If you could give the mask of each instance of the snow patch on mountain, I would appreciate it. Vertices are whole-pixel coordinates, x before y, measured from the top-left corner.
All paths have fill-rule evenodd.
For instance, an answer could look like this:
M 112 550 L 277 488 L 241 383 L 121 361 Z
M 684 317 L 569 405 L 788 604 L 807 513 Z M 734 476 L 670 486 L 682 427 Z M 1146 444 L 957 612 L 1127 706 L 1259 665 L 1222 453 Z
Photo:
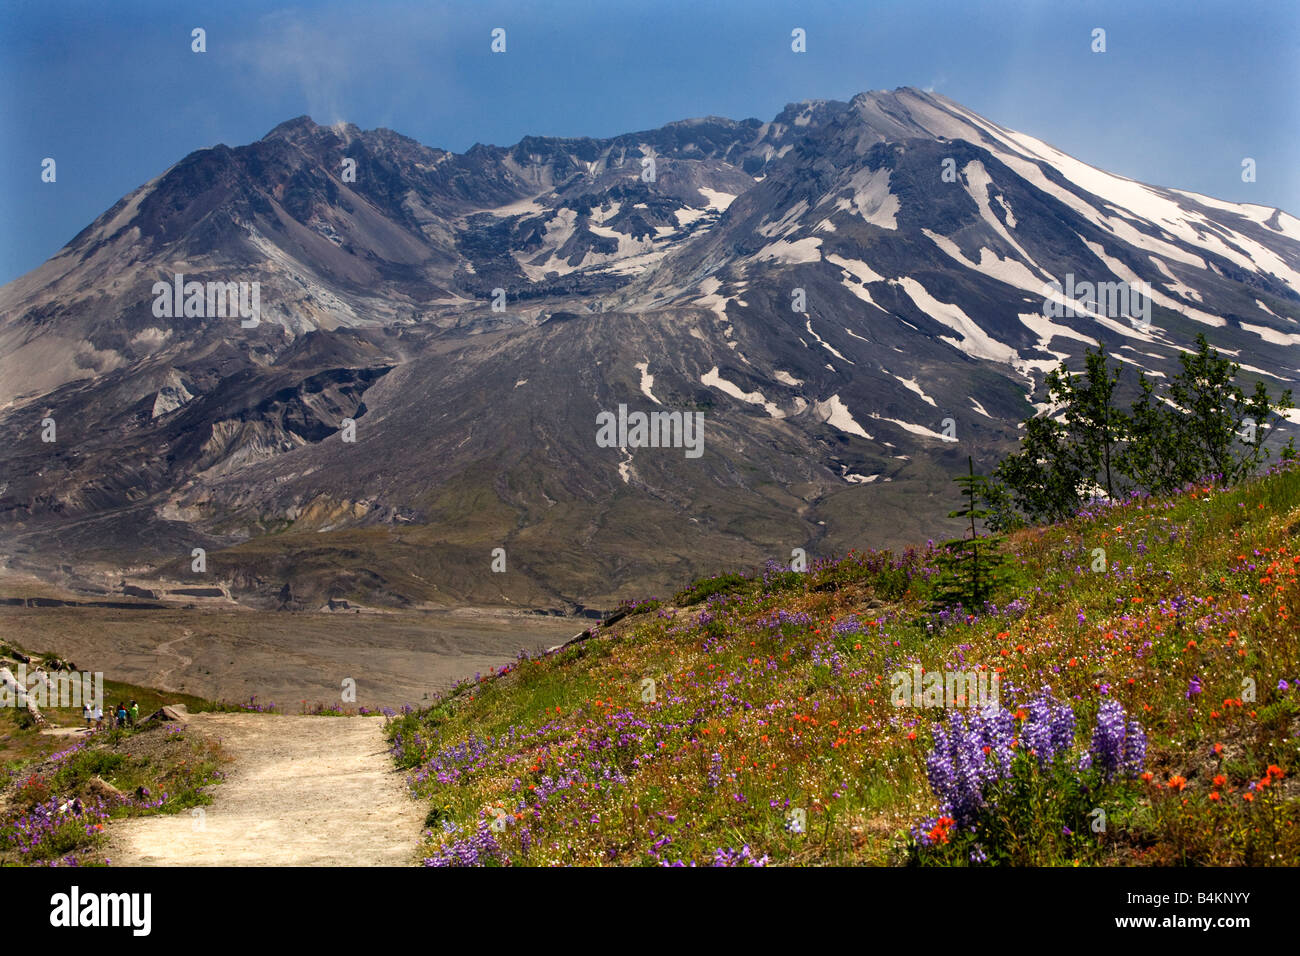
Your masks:
M 1010 365 L 1020 358 L 1016 350 L 994 339 L 956 305 L 936 300 L 915 278 L 903 277 L 897 281 L 919 309 L 938 322 L 957 332 L 961 339 L 944 336 L 939 337 L 945 342 L 962 352 L 981 358 Z
M 851 196 L 840 198 L 834 206 L 836 211 L 845 211 L 859 215 L 868 223 L 889 230 L 897 230 L 897 215 L 901 208 L 900 200 L 889 189 L 890 173 L 889 169 L 874 169 L 865 168 L 857 171 L 848 181 L 844 188 L 852 192 Z
M 719 372 L 719 368 L 715 365 L 700 378 L 701 383 L 709 387 L 714 388 L 732 397 L 747 403 L 762 406 L 771 418 L 781 419 L 785 417 L 784 412 L 772 402 L 768 401 L 760 391 L 746 392 L 738 386 L 722 378 Z
M 648 360 L 639 363 L 635 363 L 634 367 L 640 372 L 640 389 L 643 394 L 657 404 L 662 404 L 658 398 L 654 396 L 652 390 L 654 382 L 654 376 L 648 372 Z
M 833 253 L 823 255 L 825 261 L 840 268 L 861 283 L 886 281 L 886 277 L 877 273 L 866 263 L 860 260 L 846 258 Z
M 735 195 L 710 189 L 706 187 L 697 187 L 697 191 L 705 197 L 709 208 L 720 212 L 726 210 L 733 201 L 737 198 Z
M 700 282 L 699 289 L 703 294 L 692 301 L 696 304 L 717 313 L 720 321 L 726 321 L 726 308 L 729 302 L 736 301 L 743 306 L 743 302 L 738 302 L 738 297 L 744 290 L 744 283 L 739 286 L 735 295 L 729 296 L 724 296 L 717 294 L 722 284 L 718 278 L 711 276 Z
M 975 263 L 966 258 L 954 241 L 927 229 L 922 229 L 923 233 L 945 253 L 961 265 L 1001 282 L 1035 295 L 1041 295 L 1045 280 L 1037 276 L 1023 263 L 1017 260 L 1000 258 L 990 249 L 981 246 L 979 263 Z
M 919 384 L 916 378 L 905 379 L 897 375 L 892 376 L 902 385 L 919 396 L 925 402 L 932 406 L 937 407 L 936 402 L 924 390 Z
M 956 438 L 943 435 L 924 426 L 897 419 L 890 418 L 877 414 L 872 414 L 871 418 L 893 424 L 911 433 L 922 437 L 940 440 L 946 442 L 957 442 Z
M 815 418 L 830 425 L 843 432 L 870 440 L 872 436 L 865 431 L 857 422 L 837 394 L 833 394 L 828 400 L 813 402 L 813 413 Z
M 1011 235 L 1001 221 L 993 214 L 989 198 L 989 192 L 994 183 L 981 161 L 970 161 L 962 171 L 966 190 L 978 206 L 981 217 L 998 236 L 1019 254 L 1024 261 L 1038 270 L 1043 275 L 1047 275 Z
M 824 340 L 812 329 L 810 316 L 806 316 L 806 329 L 813 338 L 827 350 L 837 357 L 851 365 L 857 364 L 847 358 L 832 346 Z
M 820 247 L 823 240 L 815 237 L 807 237 L 795 241 L 779 240 L 767 245 L 752 257 L 752 261 L 760 262 L 770 260 L 785 264 L 800 264 L 821 261 Z
M 1280 332 L 1269 327 L 1240 322 L 1241 328 L 1258 336 L 1269 343 L 1279 345 L 1300 345 L 1300 334 Z
M 1088 346 L 1095 348 L 1098 344 L 1096 339 L 1078 332 L 1068 327 L 1054 322 L 1049 318 L 1039 313 L 1018 313 L 1018 319 L 1038 337 L 1039 348 L 1045 350 L 1053 338 L 1058 337 L 1073 339 L 1084 343 Z
M 1226 320 L 1222 318 L 1192 307 L 1158 291 L 1153 287 L 1146 287 L 1153 302 L 1175 311 L 1181 312 L 1189 318 L 1210 326 L 1219 327 L 1226 325 Z M 1127 265 L 1106 253 L 1102 245 L 1085 240 L 1080 237 L 1097 258 L 1104 263 L 1114 276 L 1126 282 L 1131 289 L 1141 289 L 1146 285 Z
M 766 220 L 755 230 L 758 234 L 768 238 L 774 238 L 788 234 L 798 229 L 801 217 L 807 212 L 809 207 L 806 200 L 800 199 L 777 220 L 773 221 Z
M 684 227 L 696 221 L 709 215 L 708 209 L 696 209 L 689 207 L 684 207 L 675 210 L 673 214 L 678 223 L 679 227 Z
M 1256 298 L 1255 303 L 1261 310 L 1277 319 L 1297 325 L 1297 320 L 1288 316 L 1278 314 L 1272 311 L 1265 303 Z

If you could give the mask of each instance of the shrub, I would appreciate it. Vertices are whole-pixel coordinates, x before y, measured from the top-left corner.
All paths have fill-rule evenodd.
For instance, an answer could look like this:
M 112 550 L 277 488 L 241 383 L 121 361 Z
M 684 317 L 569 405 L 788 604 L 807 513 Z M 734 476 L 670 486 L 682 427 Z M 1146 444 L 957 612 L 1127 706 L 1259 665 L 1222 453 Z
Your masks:
M 689 588 L 677 593 L 674 599 L 677 605 L 684 607 L 699 603 L 714 595 L 735 593 L 746 589 L 751 585 L 751 581 L 740 574 L 728 573 L 694 582 Z

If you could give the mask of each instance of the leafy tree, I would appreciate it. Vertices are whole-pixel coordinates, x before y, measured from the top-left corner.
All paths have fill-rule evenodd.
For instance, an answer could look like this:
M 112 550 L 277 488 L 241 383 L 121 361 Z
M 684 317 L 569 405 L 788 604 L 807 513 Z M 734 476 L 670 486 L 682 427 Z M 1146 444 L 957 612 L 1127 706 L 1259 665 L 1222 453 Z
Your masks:
M 994 470 L 994 479 L 1008 490 L 1016 505 L 1030 520 L 1042 522 L 1058 521 L 1072 514 L 1079 501 L 1078 489 L 1083 477 L 1077 472 L 1075 459 L 1069 454 L 1066 431 L 1063 424 L 1050 416 L 1044 415 L 1027 419 L 1020 452 L 1006 457 Z
M 1264 445 L 1292 404 L 1289 389 L 1274 401 L 1261 381 L 1249 395 L 1234 381 L 1241 367 L 1222 357 L 1201 334 L 1197 338 L 1197 352 L 1180 355 L 1182 371 L 1159 393 L 1151 380 L 1139 369 L 1137 397 L 1126 414 L 1115 403 L 1124 363 L 1111 367 L 1104 348 L 1086 350 L 1084 371 L 1071 374 L 1064 362 L 1045 377 L 1046 394 L 1055 411 L 1026 420 L 1021 450 L 1003 460 L 993 472 L 998 484 L 990 493 L 991 528 L 1002 531 L 1015 525 L 1015 515 L 1007 510 L 1007 500 L 1032 521 L 1056 522 L 1072 515 L 1100 487 L 1112 498 L 1135 486 L 1153 493 L 1166 493 L 1213 473 L 1229 484 L 1255 473 L 1271 453 Z M 1295 457 L 1293 442 L 1288 443 L 1282 457 Z
M 987 528 L 996 533 L 1006 532 L 1025 527 L 1027 522 L 1016 506 L 1014 497 L 1006 484 L 995 479 L 991 479 L 987 483 L 982 502 L 988 514 L 984 520 Z
M 973 458 L 968 455 L 968 475 L 955 478 L 966 501 L 964 506 L 949 513 L 949 517 L 967 518 L 969 522 L 969 535 L 944 542 L 937 563 L 939 571 L 931 606 L 936 610 L 959 604 L 970 610 L 979 610 L 1007 575 L 1004 566 L 1005 557 L 999 550 L 1004 539 L 1002 535 L 980 535 L 975 522 L 987 519 L 990 513 L 982 504 L 992 495 L 988 478 L 973 471 Z
M 1253 393 L 1248 396 L 1234 380 L 1241 366 L 1224 358 L 1210 346 L 1203 333 L 1197 336 L 1197 353 L 1179 355 L 1183 369 L 1169 384 L 1169 398 L 1177 407 L 1174 414 L 1181 451 L 1189 456 L 1194 479 L 1210 473 L 1220 475 L 1226 483 L 1232 483 L 1254 473 L 1269 454 L 1262 444 L 1281 419 L 1280 413 L 1290 408 L 1291 392 L 1286 389 L 1274 404 L 1262 381 L 1257 381 Z
M 1123 366 L 1121 361 L 1111 370 L 1103 344 L 1097 351 L 1085 350 L 1085 371 L 1079 375 L 1070 375 L 1064 365 L 1048 374 L 1049 388 L 1055 378 L 1055 392 L 1065 404 L 1064 424 L 1071 441 L 1071 452 L 1076 460 L 1076 470 L 1091 479 L 1094 487 L 1104 487 L 1108 498 L 1115 497 L 1118 469 L 1114 466 L 1118 451 L 1128 434 L 1128 417 L 1115 406 L 1115 391 Z
M 1186 453 L 1175 413 L 1156 393 L 1152 382 L 1143 371 L 1138 371 L 1138 398 L 1132 403 L 1129 419 L 1129 440 L 1118 460 L 1119 470 L 1135 485 L 1155 494 L 1171 492 L 1196 477 L 1192 458 Z
M 1101 487 L 1113 498 L 1120 475 L 1118 462 L 1129 427 L 1128 417 L 1115 406 L 1115 392 L 1122 368 L 1121 362 L 1112 370 L 1103 345 L 1098 351 L 1086 350 L 1084 372 L 1072 374 L 1064 363 L 1047 374 L 1045 381 L 1048 401 L 1057 410 L 1026 420 L 1021 452 L 1007 458 L 994 470 L 995 478 L 1007 488 L 1018 506 L 1031 520 L 1057 522 L 1075 513 L 1082 499 Z M 996 523 L 1007 527 L 1000 515 Z

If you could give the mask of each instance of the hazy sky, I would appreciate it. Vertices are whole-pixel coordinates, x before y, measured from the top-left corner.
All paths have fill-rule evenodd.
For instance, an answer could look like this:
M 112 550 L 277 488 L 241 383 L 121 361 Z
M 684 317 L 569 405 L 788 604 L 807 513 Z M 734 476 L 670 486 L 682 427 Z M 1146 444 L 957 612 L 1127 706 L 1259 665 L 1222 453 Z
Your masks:
M 432 146 L 462 151 L 476 142 L 510 145 L 526 134 L 605 137 L 704 114 L 770 119 L 788 102 L 812 98 L 848 99 L 857 92 L 908 85 L 935 89 L 1005 126 L 1033 134 L 1089 163 L 1139 180 L 1300 211 L 1300 3 L 1178 0 L 941 0 L 776 3 L 762 0 L 562 0 L 276 3 L 265 0 L 232 0 L 217 5 L 182 2 L 4 0 L 0 20 L 0 283 L 39 265 L 119 198 L 197 148 L 254 141 L 281 121 L 306 113 L 322 124 L 345 119 L 366 129 L 384 125 Z M 807 30 L 807 53 L 791 52 L 791 29 Z M 491 53 L 491 30 L 506 28 L 506 54 Z M 207 53 L 191 52 L 191 29 L 206 29 Z M 1257 182 L 1241 182 L 1242 158 L 1257 160 Z M 57 161 L 57 183 L 40 181 L 45 156 Z M 1092 29 L 1105 28 L 1107 52 L 1092 53 Z

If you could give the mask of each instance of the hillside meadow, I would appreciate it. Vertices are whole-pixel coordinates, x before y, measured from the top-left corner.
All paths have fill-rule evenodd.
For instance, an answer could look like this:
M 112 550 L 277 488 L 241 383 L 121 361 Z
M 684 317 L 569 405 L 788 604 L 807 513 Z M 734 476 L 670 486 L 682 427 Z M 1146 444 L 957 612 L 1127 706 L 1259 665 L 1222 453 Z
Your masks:
M 932 611 L 939 552 L 932 543 L 900 552 L 858 551 L 813 562 L 803 573 L 778 565 L 705 579 L 677 594 L 625 605 L 626 615 L 560 651 L 520 660 L 450 691 L 430 707 L 395 718 L 389 728 L 393 757 L 428 804 L 425 862 L 431 865 L 1294 865 L 1300 862 L 1300 808 L 1296 784 L 1300 723 L 1300 584 L 1300 468 L 1285 464 L 1232 488 L 1204 481 L 1167 496 L 1094 503 L 1067 522 L 1015 532 L 1003 546 L 1010 572 L 991 601 L 978 610 Z M 998 706 L 906 695 L 899 674 L 997 678 Z

